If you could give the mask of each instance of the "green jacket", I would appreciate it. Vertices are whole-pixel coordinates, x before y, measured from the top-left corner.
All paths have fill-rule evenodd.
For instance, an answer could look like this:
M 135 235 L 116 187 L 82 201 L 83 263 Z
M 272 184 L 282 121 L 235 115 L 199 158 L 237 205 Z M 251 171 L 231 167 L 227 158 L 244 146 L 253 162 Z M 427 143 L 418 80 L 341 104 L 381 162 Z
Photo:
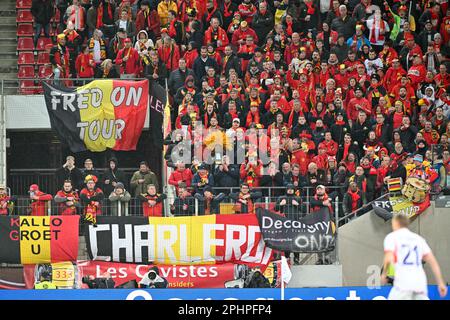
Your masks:
M 143 174 L 139 171 L 136 171 L 133 175 L 130 183 L 132 192 L 135 198 L 136 197 L 137 197 L 141 194 L 145 194 L 147 191 L 147 186 L 150 184 L 154 184 L 158 193 L 159 189 L 159 185 L 157 176 L 151 171 L 146 172 L 148 173 Z M 144 183 L 140 184 L 138 182 L 139 179 L 144 179 Z

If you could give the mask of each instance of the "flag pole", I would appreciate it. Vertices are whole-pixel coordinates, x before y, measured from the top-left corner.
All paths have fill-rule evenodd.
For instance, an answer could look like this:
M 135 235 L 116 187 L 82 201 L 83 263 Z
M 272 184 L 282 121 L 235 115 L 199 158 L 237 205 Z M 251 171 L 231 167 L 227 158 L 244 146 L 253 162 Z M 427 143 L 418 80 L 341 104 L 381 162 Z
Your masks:
M 165 132 L 166 124 L 165 108 L 168 102 L 169 97 L 168 90 L 168 81 L 166 77 L 165 79 L 166 101 L 166 103 L 163 110 L 163 116 L 162 127 L 161 129 L 163 133 L 163 143 L 161 157 L 162 179 L 163 187 L 162 192 L 165 192 L 167 196 L 168 191 L 166 183 L 167 168 L 165 160 L 165 154 L 166 148 L 164 144 L 164 141 L 166 137 L 164 136 Z M 169 216 L 169 201 L 166 196 L 165 202 L 164 209 L 164 216 Z

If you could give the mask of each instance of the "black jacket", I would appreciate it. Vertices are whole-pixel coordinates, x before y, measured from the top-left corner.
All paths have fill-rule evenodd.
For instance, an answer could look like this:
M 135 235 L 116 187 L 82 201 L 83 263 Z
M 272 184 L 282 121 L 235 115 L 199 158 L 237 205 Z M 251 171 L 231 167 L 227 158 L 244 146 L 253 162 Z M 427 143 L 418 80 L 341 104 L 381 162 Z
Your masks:
M 80 169 L 76 168 L 76 167 L 70 171 L 66 168 L 61 167 L 55 172 L 56 176 L 57 188 L 61 188 L 62 187 L 65 180 L 69 180 L 73 183 L 72 184 L 74 190 L 76 189 L 80 190 L 83 186 L 83 175 Z
M 267 35 L 273 29 L 274 25 L 274 18 L 272 14 L 268 9 L 265 14 L 266 15 L 262 15 L 258 10 L 254 16 L 253 17 L 252 23 L 251 25 L 258 37 L 259 42 L 257 43 L 262 44 Z
M 240 173 L 240 169 L 239 165 L 235 164 L 229 164 L 228 167 L 228 171 L 219 170 L 219 166 L 217 166 L 214 172 L 214 176 L 215 186 L 218 187 L 238 187 L 239 185 Z
M 344 214 L 347 214 L 353 211 L 352 208 L 353 200 L 350 194 L 348 193 L 349 192 L 345 193 L 343 200 L 343 206 Z M 360 197 L 356 206 L 357 209 L 362 207 L 365 202 L 363 193 L 359 190 L 358 189 L 358 194 Z
M 157 74 L 159 77 L 156 79 L 153 78 L 153 74 L 155 70 L 155 68 L 151 63 L 147 65 L 146 65 L 144 73 L 145 77 L 151 81 L 157 81 L 161 86 L 165 87 L 165 80 L 168 76 L 168 72 L 165 64 L 161 61 L 159 61 L 157 68 L 158 71 Z
M 294 195 L 286 195 L 279 197 L 279 198 L 275 206 L 275 211 L 278 211 L 285 214 L 287 218 L 294 220 L 297 220 L 305 216 L 305 213 L 302 213 L 301 202 L 301 198 Z M 280 204 L 282 200 L 286 200 L 286 204 L 284 205 L 280 205 Z M 297 205 L 293 204 L 293 200 L 294 200 L 299 204 Z
M 168 81 L 168 86 L 170 94 L 173 96 L 177 93 L 178 89 L 183 87 L 185 84 L 186 77 L 190 75 L 194 77 L 194 73 L 193 70 L 187 68 L 184 72 L 179 69 L 177 69 L 171 72 Z
M 124 184 L 126 190 L 127 188 L 127 182 L 124 173 L 118 167 L 118 163 L 117 159 L 113 158 L 108 161 L 108 168 L 109 166 L 109 162 L 113 160 L 116 164 L 114 171 L 109 168 L 104 172 L 101 179 L 102 189 L 106 195 L 110 195 L 112 191 L 116 188 L 112 185 L 112 182 L 120 182 Z M 105 184 L 105 180 L 109 180 L 109 184 Z
M 208 67 L 213 67 L 216 71 L 217 74 L 219 67 L 216 61 L 208 56 L 205 62 L 202 60 L 201 56 L 198 56 L 194 62 L 193 67 L 193 71 L 195 75 L 196 85 L 196 86 L 200 88 L 201 86 L 201 79 L 207 74 L 205 68 Z
M 231 69 L 234 69 L 237 73 L 239 77 L 242 77 L 242 70 L 240 60 L 233 52 L 226 62 L 224 68 L 223 65 L 224 60 L 225 62 L 226 56 L 223 57 L 222 61 L 222 72 L 228 77 L 230 68 Z
M 188 197 L 181 199 L 183 198 L 176 197 L 174 202 L 173 205 L 172 210 L 171 210 L 174 216 L 191 216 L 195 214 L 195 201 L 193 197 L 192 196 L 188 196 Z M 185 204 L 188 206 L 186 210 L 182 209 Z
M 53 6 L 52 0 L 32 0 L 31 12 L 34 18 L 35 23 L 43 24 L 44 25 L 48 24 L 55 13 L 54 4 Z
M 331 24 L 331 29 L 336 31 L 339 33 L 337 34 L 342 34 L 345 36 L 345 40 L 346 40 L 353 36 L 355 32 L 355 28 L 356 22 L 354 18 L 347 15 L 345 21 L 340 17 L 334 18 Z

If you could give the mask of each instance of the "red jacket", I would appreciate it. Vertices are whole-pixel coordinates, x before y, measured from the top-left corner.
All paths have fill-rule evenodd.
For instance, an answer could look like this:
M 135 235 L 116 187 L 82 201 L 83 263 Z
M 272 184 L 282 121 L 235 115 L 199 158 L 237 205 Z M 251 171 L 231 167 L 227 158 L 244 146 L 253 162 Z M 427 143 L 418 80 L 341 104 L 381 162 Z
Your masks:
M 169 184 L 175 186 L 175 187 L 178 192 L 178 182 L 181 181 L 185 182 L 187 187 L 191 187 L 192 176 L 193 178 L 192 171 L 187 168 L 182 171 L 176 170 L 172 172 L 169 178 Z
M 170 46 L 169 47 L 163 46 L 159 48 L 158 49 L 158 55 L 160 59 L 164 62 L 168 71 L 172 71 L 179 68 L 180 51 L 178 45 L 174 44 Z
M 408 76 L 411 80 L 411 85 L 416 89 L 418 88 L 419 84 L 425 80 L 425 78 L 427 71 L 424 65 L 422 64 L 420 65 L 416 65 L 409 68 L 408 72 Z
M 406 74 L 406 71 L 401 67 L 395 69 L 391 66 L 387 71 L 384 77 L 384 81 L 383 83 L 385 87 L 389 90 L 390 88 L 394 88 L 396 85 L 400 84 L 401 77 Z
M 221 45 L 216 48 L 217 51 L 221 52 L 224 50 L 225 46 L 229 44 L 228 36 L 227 35 L 225 31 L 225 30 L 220 27 L 218 27 L 218 29 L 216 33 L 215 34 L 211 25 L 206 31 L 205 34 L 204 41 L 204 45 L 206 45 L 210 43 L 214 43 L 219 40 L 221 41 Z
M 198 51 L 195 49 L 194 49 L 190 51 L 186 51 L 183 56 L 186 61 L 186 64 L 187 68 L 192 69 L 195 60 L 198 56 Z
M 11 200 L 11 197 L 5 194 L 5 195 L 0 196 L 0 215 L 8 215 L 8 205 Z M 3 206 L 6 206 L 4 209 Z
M 136 30 L 140 31 L 141 30 L 145 30 L 148 34 L 149 32 L 149 37 L 151 37 L 150 33 L 153 33 L 155 36 L 155 38 L 160 38 L 161 33 L 160 32 L 160 19 L 158 14 L 156 10 L 151 10 L 147 16 L 146 18 L 143 10 L 141 10 L 137 13 L 136 20 Z M 157 39 L 152 39 L 155 40 Z
M 370 103 L 367 99 L 363 97 L 359 99 L 355 97 L 350 100 L 348 105 L 347 108 L 347 117 L 353 121 L 356 121 L 359 111 L 363 110 L 369 117 L 371 113 L 371 107 Z M 360 110 L 356 109 L 356 105 L 360 105 L 361 109 Z
M 76 73 L 77 71 L 77 76 L 81 78 L 93 78 L 94 76 L 94 70 L 95 64 L 92 59 L 91 61 L 91 56 L 89 53 L 87 54 L 80 53 L 77 58 L 75 63 Z
M 143 215 L 146 217 L 151 217 L 155 216 L 158 217 L 162 217 L 163 215 L 163 203 L 162 201 L 163 199 L 160 194 L 151 195 L 147 193 L 146 194 L 142 194 L 140 197 L 142 201 Z M 150 206 L 148 202 L 150 200 L 152 200 L 156 202 L 155 206 Z
M 240 45 L 238 42 L 239 40 L 243 40 L 245 41 L 247 36 L 249 35 L 253 37 L 254 41 L 254 43 L 258 43 L 258 37 L 255 31 L 249 27 L 247 27 L 247 29 L 245 31 L 240 28 L 237 29 L 233 34 L 231 42 L 234 46 L 238 47 Z
M 328 142 L 325 140 L 319 144 L 318 148 L 319 150 L 322 146 L 323 147 L 328 150 L 326 154 L 329 156 L 336 156 L 338 149 L 338 143 L 332 140 L 331 140 Z
M 300 167 L 300 174 L 302 175 L 306 175 L 308 166 L 310 162 L 310 158 L 308 154 L 301 149 L 299 149 L 292 152 L 291 160 L 291 164 L 297 163 Z
M 35 195 L 39 197 L 38 200 L 32 200 L 31 207 L 32 211 L 31 215 L 34 216 L 46 216 L 47 214 L 46 209 L 47 201 L 51 201 L 53 199 L 52 195 L 45 193 L 41 191 L 37 191 L 36 190 Z
M 58 214 L 61 215 L 73 215 L 77 213 L 76 208 L 74 205 L 70 206 L 66 206 L 66 202 L 62 202 L 58 204 Z M 57 192 L 56 196 L 62 198 L 72 197 L 74 198 L 73 202 L 79 202 L 79 197 L 77 192 L 75 191 L 69 192 L 71 193 L 67 193 L 63 190 L 61 190 Z
M 120 73 L 123 74 L 133 74 L 137 76 L 139 74 L 140 70 L 140 59 L 137 50 L 131 47 L 132 48 L 124 48 L 119 51 L 116 58 L 115 63 L 120 66 Z M 123 61 L 125 57 L 129 57 L 127 61 Z

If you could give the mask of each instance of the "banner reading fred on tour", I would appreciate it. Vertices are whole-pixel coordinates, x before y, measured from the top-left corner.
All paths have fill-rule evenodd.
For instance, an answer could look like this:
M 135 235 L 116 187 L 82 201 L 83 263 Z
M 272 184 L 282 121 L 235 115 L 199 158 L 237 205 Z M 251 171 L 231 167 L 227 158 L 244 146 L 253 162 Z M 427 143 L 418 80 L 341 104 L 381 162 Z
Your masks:
M 266 246 L 262 238 L 255 214 L 243 214 L 241 215 L 214 215 L 187 217 L 105 217 L 101 216 L 97 217 L 97 227 L 88 226 L 87 239 L 88 252 L 91 260 L 99 260 L 117 262 L 172 265 L 173 264 L 182 265 L 211 264 L 231 262 L 257 266 L 267 265 L 270 261 L 272 256 L 272 250 Z
M 0 219 L 0 263 L 29 264 L 48 263 L 64 261 L 76 261 L 78 252 L 78 232 L 79 216 L 45 216 L 41 217 L 21 216 L 2 216 Z
M 88 150 L 98 152 L 106 150 L 107 148 L 126 151 L 135 149 L 144 125 L 148 106 L 148 80 L 138 81 L 112 80 L 95 80 L 86 85 L 73 89 L 52 86 L 43 81 L 44 95 L 52 129 L 56 132 L 62 142 L 69 146 L 72 152 L 78 152 Z

